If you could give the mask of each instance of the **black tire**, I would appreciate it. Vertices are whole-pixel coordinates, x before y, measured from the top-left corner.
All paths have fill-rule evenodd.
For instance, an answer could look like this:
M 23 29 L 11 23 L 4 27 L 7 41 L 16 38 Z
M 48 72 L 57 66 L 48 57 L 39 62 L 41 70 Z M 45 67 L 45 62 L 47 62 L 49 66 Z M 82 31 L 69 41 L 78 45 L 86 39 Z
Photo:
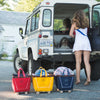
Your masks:
M 98 60 L 97 60 L 91 63 L 91 80 L 96 80 L 100 79 L 100 59 Z
M 14 58 L 14 69 L 16 73 L 18 72 L 19 68 L 23 68 L 23 69 L 26 74 L 27 70 L 27 62 L 21 59 L 20 58 L 18 53 L 17 53 Z
M 41 66 L 47 70 L 53 68 L 53 66 L 51 66 L 52 64 L 53 63 L 46 60 L 42 60 L 41 62 Z
M 38 61 L 33 60 L 32 54 L 30 52 L 28 60 L 28 74 L 31 75 L 32 73 L 36 73 L 35 72 L 41 65 L 40 61 L 36 60 Z

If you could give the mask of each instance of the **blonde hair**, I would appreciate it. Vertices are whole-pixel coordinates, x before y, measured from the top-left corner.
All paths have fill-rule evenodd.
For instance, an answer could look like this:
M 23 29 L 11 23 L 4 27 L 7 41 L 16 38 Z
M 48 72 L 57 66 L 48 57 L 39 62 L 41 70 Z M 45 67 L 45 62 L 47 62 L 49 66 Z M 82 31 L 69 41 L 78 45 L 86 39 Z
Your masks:
M 73 20 L 72 18 L 72 23 L 76 23 L 76 26 L 80 28 L 84 28 L 89 27 L 89 21 L 85 14 L 82 10 L 78 10 L 74 15 Z

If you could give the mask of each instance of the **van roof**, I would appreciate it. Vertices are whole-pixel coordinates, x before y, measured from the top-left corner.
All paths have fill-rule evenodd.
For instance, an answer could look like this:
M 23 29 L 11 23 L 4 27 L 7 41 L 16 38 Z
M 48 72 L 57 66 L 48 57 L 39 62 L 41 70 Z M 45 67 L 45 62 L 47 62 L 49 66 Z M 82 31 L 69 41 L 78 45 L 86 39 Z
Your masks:
M 75 4 L 73 3 L 78 4 L 86 4 L 91 5 L 99 3 L 95 0 L 45 0 L 41 2 L 40 6 L 53 6 L 57 3 L 69 3 L 72 4 L 70 3 Z
M 57 3 L 63 3 L 76 4 L 87 4 L 91 6 L 95 4 L 100 3 L 100 2 L 98 2 L 95 0 L 44 0 L 36 7 L 35 7 L 33 11 L 37 9 L 42 6 L 49 6 L 47 7 L 52 6 L 53 6 Z
M 36 5 L 38 6 L 33 9 L 33 12 L 39 8 L 40 7 L 52 7 L 57 3 L 62 3 L 65 4 L 63 3 L 70 4 L 86 4 L 91 6 L 96 4 L 99 3 L 100 3 L 100 2 L 98 2 L 95 0 L 44 0 L 38 5 Z M 33 13 L 29 14 L 31 15 Z M 30 17 L 30 16 L 29 16 L 29 17 Z

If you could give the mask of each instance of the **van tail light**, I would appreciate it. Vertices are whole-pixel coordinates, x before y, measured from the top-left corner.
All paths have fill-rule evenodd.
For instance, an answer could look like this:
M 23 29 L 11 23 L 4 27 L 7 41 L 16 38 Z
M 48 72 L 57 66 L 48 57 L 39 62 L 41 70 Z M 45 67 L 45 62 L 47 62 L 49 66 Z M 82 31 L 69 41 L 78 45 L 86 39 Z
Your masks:
M 46 5 L 50 5 L 50 2 L 46 2 Z
M 39 49 L 38 54 L 41 55 L 42 53 L 42 49 Z
M 42 36 L 40 33 L 38 37 L 41 38 Z

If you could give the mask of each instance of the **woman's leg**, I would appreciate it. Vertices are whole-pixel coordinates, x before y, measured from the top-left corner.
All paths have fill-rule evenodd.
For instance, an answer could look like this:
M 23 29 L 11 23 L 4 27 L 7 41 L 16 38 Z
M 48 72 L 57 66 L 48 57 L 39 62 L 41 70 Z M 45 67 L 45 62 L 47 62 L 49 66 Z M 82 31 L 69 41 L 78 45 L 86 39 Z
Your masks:
M 83 51 L 84 58 L 84 62 L 86 70 L 87 78 L 87 82 L 88 82 L 92 81 L 90 79 L 91 72 L 91 69 L 89 61 L 90 57 L 90 51 Z
M 82 51 L 75 51 L 75 55 L 76 63 L 76 84 L 80 82 L 80 71 L 82 58 Z

